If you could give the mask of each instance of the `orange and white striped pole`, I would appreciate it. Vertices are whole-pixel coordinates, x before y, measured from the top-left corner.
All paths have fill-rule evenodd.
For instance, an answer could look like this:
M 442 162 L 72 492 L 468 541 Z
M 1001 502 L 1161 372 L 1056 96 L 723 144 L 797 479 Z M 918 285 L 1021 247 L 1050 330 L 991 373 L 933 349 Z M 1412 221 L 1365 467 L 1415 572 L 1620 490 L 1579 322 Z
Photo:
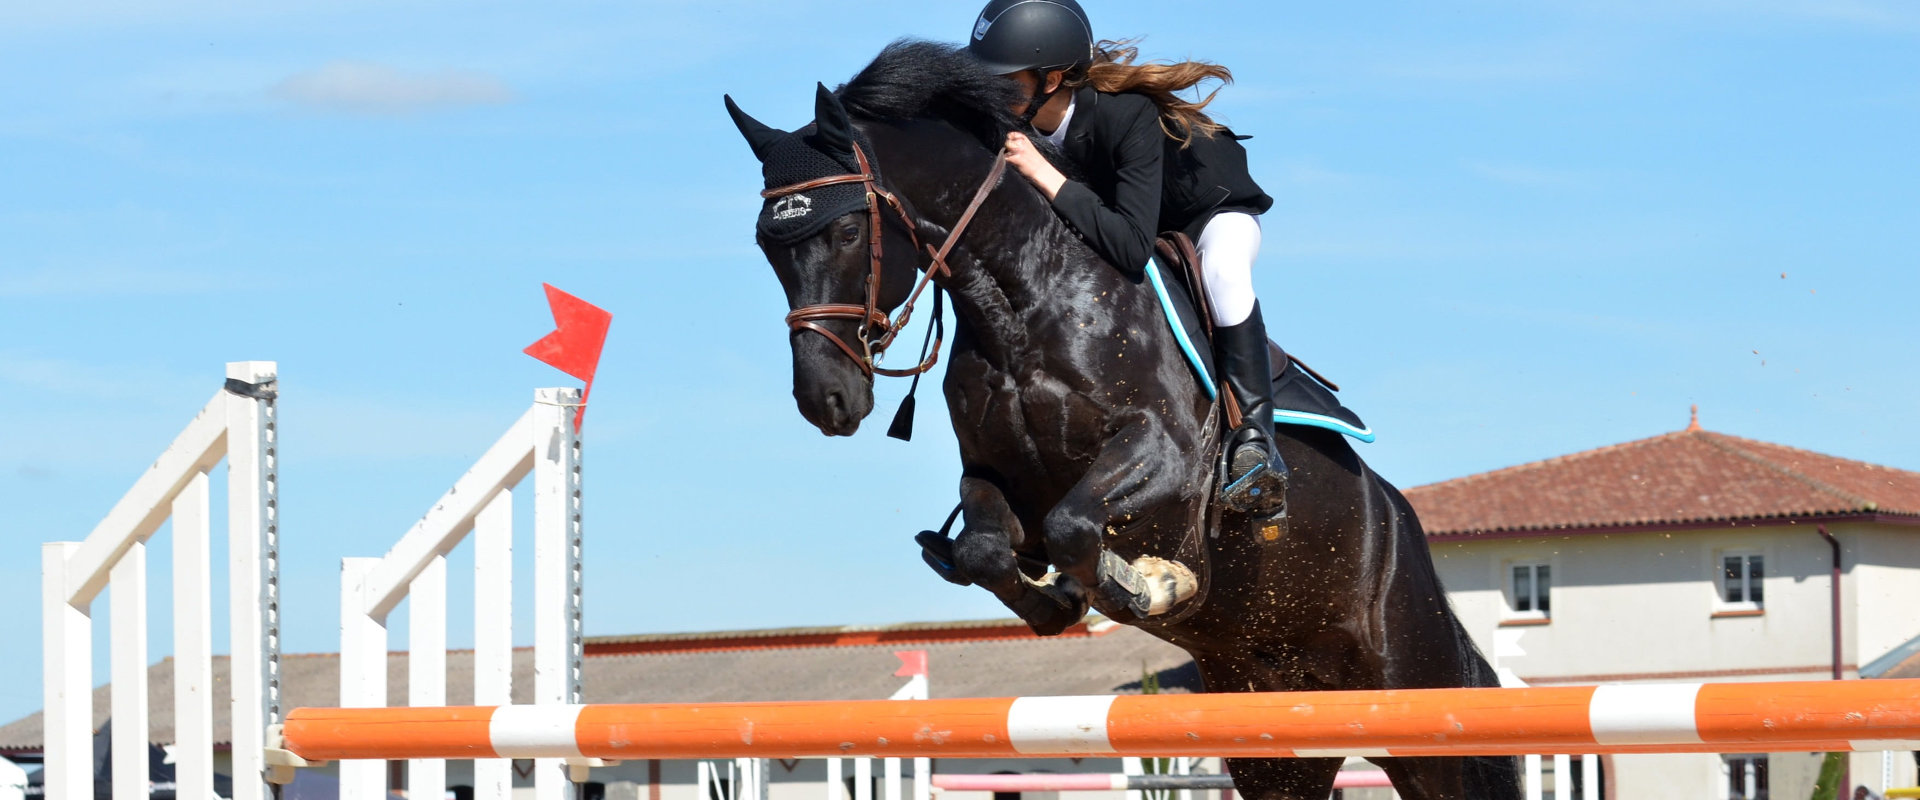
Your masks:
M 616 759 L 875 756 L 996 757 L 1045 756 L 1250 756 L 1293 757 L 1542 754 L 1560 753 L 1862 751 L 1920 749 L 1920 679 L 1716 684 L 1638 684 L 1585 687 L 1435 689 L 1298 693 L 1037 697 L 939 700 L 635 705 L 548 705 L 435 708 L 296 709 L 287 715 L 282 734 L 287 751 L 311 761 L 350 759 L 578 757 Z

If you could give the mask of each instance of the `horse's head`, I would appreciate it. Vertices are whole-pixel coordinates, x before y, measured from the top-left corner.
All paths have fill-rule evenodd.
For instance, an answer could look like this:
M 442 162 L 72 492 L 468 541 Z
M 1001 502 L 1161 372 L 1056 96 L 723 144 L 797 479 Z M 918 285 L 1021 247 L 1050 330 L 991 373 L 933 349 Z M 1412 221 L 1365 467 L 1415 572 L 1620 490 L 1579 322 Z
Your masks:
M 756 121 L 727 98 L 726 107 L 763 167 L 767 197 L 756 223 L 757 241 L 779 279 L 792 312 L 788 315 L 793 361 L 794 394 L 801 414 L 827 435 L 852 435 L 873 408 L 872 379 L 877 358 L 896 333 L 887 312 L 906 301 L 913 288 L 919 256 L 906 209 L 878 183 L 868 150 L 856 144 L 856 131 L 840 102 L 822 85 L 818 90 L 815 122 L 794 132 L 781 131 Z

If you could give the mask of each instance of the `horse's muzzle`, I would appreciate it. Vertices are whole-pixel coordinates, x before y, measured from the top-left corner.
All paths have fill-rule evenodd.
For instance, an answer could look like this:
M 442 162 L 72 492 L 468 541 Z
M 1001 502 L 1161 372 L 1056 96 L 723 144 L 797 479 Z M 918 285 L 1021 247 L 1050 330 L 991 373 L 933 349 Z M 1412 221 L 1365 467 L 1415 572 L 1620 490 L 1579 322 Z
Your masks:
M 871 380 L 821 336 L 799 336 L 794 343 L 794 395 L 798 409 L 804 418 L 828 436 L 850 436 L 858 430 L 862 421 L 871 413 L 874 405 Z

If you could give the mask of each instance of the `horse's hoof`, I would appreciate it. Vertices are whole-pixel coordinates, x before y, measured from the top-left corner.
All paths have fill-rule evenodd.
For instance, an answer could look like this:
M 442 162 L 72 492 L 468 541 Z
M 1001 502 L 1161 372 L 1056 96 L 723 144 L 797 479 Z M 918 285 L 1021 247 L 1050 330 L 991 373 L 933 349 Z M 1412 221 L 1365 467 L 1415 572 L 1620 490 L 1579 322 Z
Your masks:
M 1193 572 L 1182 563 L 1150 556 L 1135 559 L 1132 567 L 1144 580 L 1149 600 L 1146 615 L 1150 617 L 1164 615 L 1197 594 L 1198 582 Z
M 945 581 L 960 586 L 967 586 L 973 583 L 958 571 L 953 553 L 953 541 L 935 531 L 922 531 L 914 537 L 915 541 L 922 549 L 923 560 Z
M 1028 591 L 1022 593 L 1021 598 L 1010 606 L 1035 634 L 1041 636 L 1057 636 L 1084 618 L 1088 608 L 1085 592 L 1077 581 L 1060 573 L 1049 573 L 1038 580 L 1026 580 Z

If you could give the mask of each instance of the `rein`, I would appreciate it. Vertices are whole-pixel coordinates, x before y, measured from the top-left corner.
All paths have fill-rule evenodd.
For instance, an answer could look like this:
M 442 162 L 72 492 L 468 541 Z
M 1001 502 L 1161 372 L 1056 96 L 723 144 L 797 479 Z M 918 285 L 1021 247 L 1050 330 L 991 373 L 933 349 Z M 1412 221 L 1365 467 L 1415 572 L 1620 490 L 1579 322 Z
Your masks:
M 763 191 L 760 196 L 770 200 L 830 185 L 864 183 L 869 224 L 869 247 L 871 271 L 867 278 L 864 306 L 848 303 L 813 304 L 794 309 L 784 317 L 791 330 L 810 330 L 826 337 L 859 365 L 864 374 L 897 377 L 917 376 L 929 370 L 937 363 L 945 329 L 937 317 L 934 324 L 941 330 L 919 364 L 907 369 L 887 369 L 878 364 L 898 333 L 909 323 L 917 300 L 935 278 L 951 274 L 945 259 L 1005 171 L 1007 154 L 1003 149 L 996 157 L 988 175 L 938 249 L 920 242 L 915 231 L 915 221 L 893 193 L 883 188 L 858 142 L 852 146 L 859 172 L 824 177 Z M 924 248 L 932 258 L 896 317 L 879 308 L 883 269 L 881 200 L 897 214 L 917 251 Z M 859 320 L 857 336 L 862 348 L 858 351 L 817 321 L 835 319 Z M 935 288 L 936 316 L 940 305 L 940 289 Z

